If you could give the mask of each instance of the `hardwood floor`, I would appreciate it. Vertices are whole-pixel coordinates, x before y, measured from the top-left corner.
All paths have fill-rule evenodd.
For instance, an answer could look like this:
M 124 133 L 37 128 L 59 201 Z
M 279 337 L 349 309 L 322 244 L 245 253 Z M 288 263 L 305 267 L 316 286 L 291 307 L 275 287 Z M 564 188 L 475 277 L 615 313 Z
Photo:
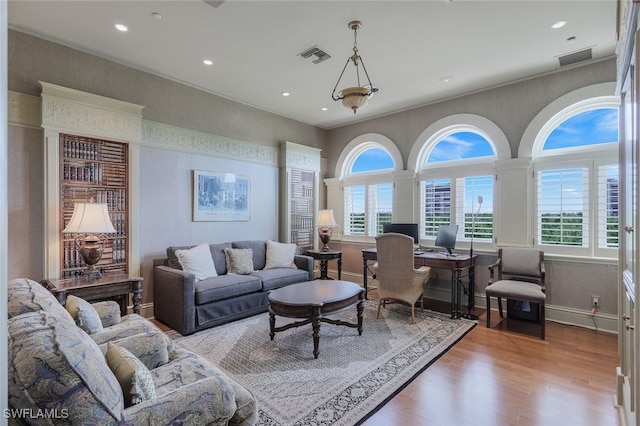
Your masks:
M 564 425 L 614 426 L 619 424 L 618 411 L 613 405 L 616 390 L 617 336 L 584 328 L 547 322 L 546 337 L 544 341 L 537 338 L 537 329 L 527 322 L 505 319 L 501 324 L 498 313 L 492 314 L 492 322 L 497 328 L 486 329 L 484 311 L 475 313 L 480 315 L 479 324 L 465 337 L 363 424 L 367 426 L 412 425 L 446 426 L 455 425 Z
M 484 310 L 474 311 L 480 317 L 478 325 L 466 336 L 370 418 L 365 421 L 364 426 L 418 425 L 439 426 L 471 425 L 476 426 L 504 426 L 508 425 L 529 426 L 617 426 L 620 422 L 617 409 L 613 406 L 616 389 L 617 335 L 547 321 L 546 340 L 539 340 L 537 326 L 527 322 L 506 319 L 501 322 L 497 312 L 492 313 L 492 329 L 486 329 Z M 446 312 L 447 305 L 425 300 L 425 308 Z M 170 329 L 165 324 L 155 321 L 164 330 Z

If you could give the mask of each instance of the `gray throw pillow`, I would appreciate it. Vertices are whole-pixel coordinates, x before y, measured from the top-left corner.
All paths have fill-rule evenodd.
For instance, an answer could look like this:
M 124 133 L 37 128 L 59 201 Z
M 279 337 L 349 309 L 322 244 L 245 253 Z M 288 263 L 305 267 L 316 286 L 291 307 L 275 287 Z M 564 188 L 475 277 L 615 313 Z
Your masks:
M 252 259 L 253 255 L 253 249 L 240 249 L 224 248 L 227 268 L 229 274 L 246 275 L 250 274 L 254 272 L 253 261 Z

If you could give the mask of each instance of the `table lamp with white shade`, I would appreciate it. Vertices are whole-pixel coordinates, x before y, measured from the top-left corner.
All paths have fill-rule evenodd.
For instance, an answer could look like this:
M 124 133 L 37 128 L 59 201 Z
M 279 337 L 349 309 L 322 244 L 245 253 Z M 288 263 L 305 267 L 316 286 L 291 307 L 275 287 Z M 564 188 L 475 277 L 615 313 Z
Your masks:
M 318 234 L 320 239 L 323 244 L 321 251 L 329 251 L 328 243 L 332 235 L 333 228 L 339 227 L 334 217 L 332 209 L 327 209 L 325 210 L 319 210 L 318 216 L 315 227 L 318 228 Z
M 80 234 L 75 237 L 76 248 L 87 267 L 84 273 L 84 277 L 91 278 L 101 276 L 101 273 L 95 266 L 101 259 L 107 240 L 107 234 L 116 232 L 109 215 L 107 204 L 93 203 L 75 203 L 74 210 L 70 221 L 62 232 L 68 234 Z

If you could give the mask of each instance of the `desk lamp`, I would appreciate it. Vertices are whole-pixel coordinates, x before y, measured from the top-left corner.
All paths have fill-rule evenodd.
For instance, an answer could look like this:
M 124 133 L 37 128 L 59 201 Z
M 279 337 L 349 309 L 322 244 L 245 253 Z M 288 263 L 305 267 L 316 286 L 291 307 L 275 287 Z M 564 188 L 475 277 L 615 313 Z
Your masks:
M 318 218 L 315 227 L 318 228 L 318 234 L 320 239 L 323 244 L 321 251 L 329 251 L 328 243 L 332 235 L 333 228 L 338 227 L 338 225 L 335 220 L 332 208 L 327 210 L 320 210 L 318 214 Z
M 76 248 L 88 268 L 84 271 L 84 276 L 88 278 L 95 278 L 101 276 L 101 273 L 95 266 L 101 258 L 104 250 L 107 239 L 106 233 L 117 233 L 110 219 L 107 204 L 91 203 L 75 203 L 74 210 L 70 222 L 62 232 L 68 234 L 80 234 L 75 237 Z

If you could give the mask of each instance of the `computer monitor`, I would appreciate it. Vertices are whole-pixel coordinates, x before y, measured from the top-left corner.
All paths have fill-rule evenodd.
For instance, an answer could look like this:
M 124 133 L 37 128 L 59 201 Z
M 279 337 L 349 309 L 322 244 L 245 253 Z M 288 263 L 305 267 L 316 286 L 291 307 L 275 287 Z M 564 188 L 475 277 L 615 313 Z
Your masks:
M 436 246 L 446 248 L 449 254 L 451 255 L 452 251 L 455 247 L 456 240 L 458 228 L 458 225 L 440 225 L 438 231 L 435 243 Z
M 406 235 L 412 237 L 414 241 L 414 245 L 419 245 L 419 240 L 418 223 L 387 223 L 383 225 L 383 233 L 398 233 Z

